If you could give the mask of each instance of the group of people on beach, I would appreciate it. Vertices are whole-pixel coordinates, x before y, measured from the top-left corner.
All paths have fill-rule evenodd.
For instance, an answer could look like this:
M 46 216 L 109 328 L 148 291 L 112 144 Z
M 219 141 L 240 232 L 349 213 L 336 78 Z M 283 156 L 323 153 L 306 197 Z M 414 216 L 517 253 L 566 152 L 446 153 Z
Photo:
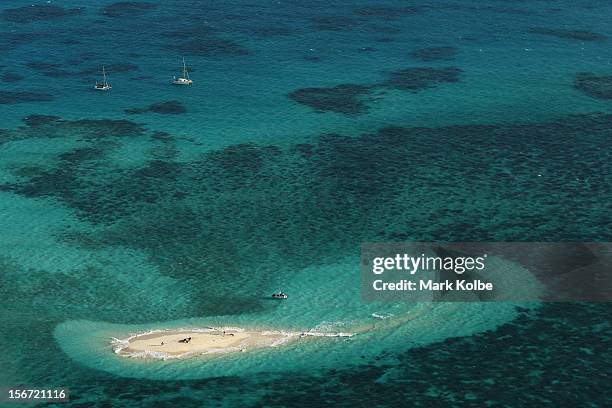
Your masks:
M 189 344 L 192 338 L 193 337 L 188 337 L 177 341 L 180 343 L 184 343 Z M 226 334 L 230 336 L 234 336 L 234 333 L 226 333 L 225 329 L 224 331 L 223 329 L 222 334 L 224 337 Z M 161 345 L 162 346 L 165 344 L 162 340 Z
M 189 343 L 191 341 L 191 337 L 187 337 L 189 338 L 185 338 L 177 341 L 180 343 Z M 162 347 L 165 344 L 162 340 L 161 345 Z

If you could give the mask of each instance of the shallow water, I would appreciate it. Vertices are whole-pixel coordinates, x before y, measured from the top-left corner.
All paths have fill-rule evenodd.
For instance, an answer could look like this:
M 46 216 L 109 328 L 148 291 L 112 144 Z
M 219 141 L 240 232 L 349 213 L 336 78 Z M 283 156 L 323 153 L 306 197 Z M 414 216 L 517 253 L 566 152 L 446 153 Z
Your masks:
M 410 2 L 288 2 L 262 4 L 244 1 L 205 3 L 185 0 L 137 6 L 104 0 L 51 2 L 46 10 L 9 0 L 0 5 L 0 271 L 0 334 L 6 351 L 0 359 L 0 385 L 69 386 L 74 406 L 112 403 L 122 406 L 150 406 L 155 403 L 189 406 L 360 404 L 482 404 L 516 405 L 570 402 L 606 405 L 610 396 L 587 392 L 609 382 L 602 373 L 609 369 L 610 313 L 608 305 L 469 304 L 465 305 L 365 304 L 359 297 L 359 244 L 368 241 L 611 241 L 610 94 L 610 5 L 587 2 Z M 342 331 L 376 324 L 376 328 L 349 339 L 326 339 L 207 362 L 197 359 L 174 362 L 127 361 L 112 354 L 109 338 L 151 328 L 230 324 L 296 330 Z M 186 89 L 168 86 L 169 77 L 177 73 L 184 55 L 195 83 Z M 91 89 L 104 63 L 114 89 L 104 94 Z M 288 302 L 273 302 L 267 296 L 280 289 L 292 295 Z M 179 113 L 146 107 L 176 100 Z

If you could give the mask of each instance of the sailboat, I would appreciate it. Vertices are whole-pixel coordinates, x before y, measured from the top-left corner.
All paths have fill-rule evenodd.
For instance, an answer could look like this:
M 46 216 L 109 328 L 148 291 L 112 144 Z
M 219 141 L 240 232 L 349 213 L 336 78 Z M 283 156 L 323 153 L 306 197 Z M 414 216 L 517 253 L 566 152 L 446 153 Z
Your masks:
M 192 85 L 193 82 L 189 77 L 184 58 L 183 57 L 183 61 L 182 76 L 178 77 L 174 76 L 171 82 L 172 84 L 177 85 Z
M 107 82 L 105 68 L 103 65 L 102 69 L 103 75 L 103 82 L 101 83 L 100 84 L 97 80 L 94 89 L 99 90 L 106 91 L 112 89 L 112 88 L 111 84 Z

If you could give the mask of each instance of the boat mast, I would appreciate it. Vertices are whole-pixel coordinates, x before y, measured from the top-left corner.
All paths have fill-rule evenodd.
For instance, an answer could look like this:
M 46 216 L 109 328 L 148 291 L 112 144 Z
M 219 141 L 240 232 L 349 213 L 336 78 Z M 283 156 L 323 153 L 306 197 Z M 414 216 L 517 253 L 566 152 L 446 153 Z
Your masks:
M 189 79 L 186 67 L 186 65 L 184 57 L 182 58 L 183 62 L 183 78 Z
M 105 67 L 103 65 L 103 86 L 106 86 L 107 84 L 105 71 Z

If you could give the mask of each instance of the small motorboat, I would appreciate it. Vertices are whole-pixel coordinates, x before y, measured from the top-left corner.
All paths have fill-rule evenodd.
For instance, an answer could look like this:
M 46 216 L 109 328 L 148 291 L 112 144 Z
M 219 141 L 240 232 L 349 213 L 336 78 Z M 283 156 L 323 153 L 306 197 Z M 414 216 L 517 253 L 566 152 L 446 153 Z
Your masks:
M 279 299 L 287 299 L 288 297 L 288 295 L 282 292 L 278 292 L 280 293 L 276 293 L 272 294 L 272 298 Z

